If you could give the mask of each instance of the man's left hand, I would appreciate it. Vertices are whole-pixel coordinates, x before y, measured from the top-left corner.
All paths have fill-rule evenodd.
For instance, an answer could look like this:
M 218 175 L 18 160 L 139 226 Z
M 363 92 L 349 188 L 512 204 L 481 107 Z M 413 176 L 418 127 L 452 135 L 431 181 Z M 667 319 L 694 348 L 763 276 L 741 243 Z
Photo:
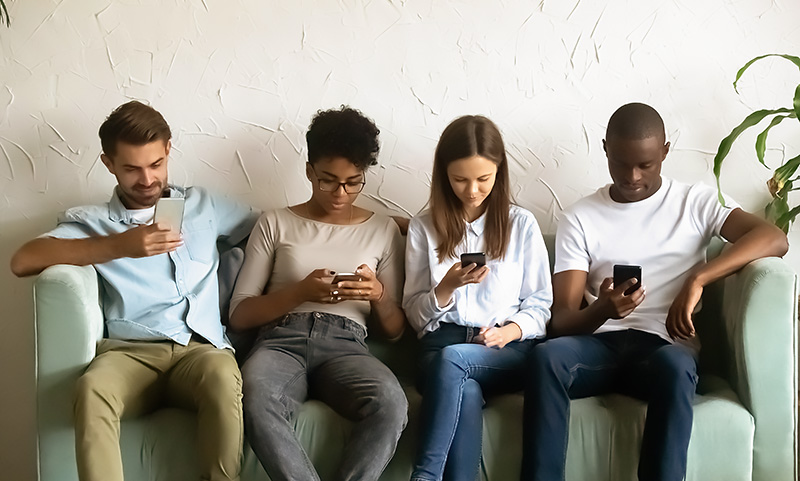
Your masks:
M 666 320 L 666 327 L 669 334 L 673 339 L 688 339 L 695 336 L 695 330 L 692 319 L 693 311 L 700 300 L 703 292 L 703 286 L 694 279 L 690 277 L 684 284 L 681 290 L 674 300 L 668 312 Z

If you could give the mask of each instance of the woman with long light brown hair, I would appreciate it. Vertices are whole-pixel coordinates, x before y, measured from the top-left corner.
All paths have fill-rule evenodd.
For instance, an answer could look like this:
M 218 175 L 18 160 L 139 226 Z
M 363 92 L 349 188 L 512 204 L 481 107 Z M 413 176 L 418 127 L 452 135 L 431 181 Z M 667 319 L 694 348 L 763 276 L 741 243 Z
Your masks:
M 453 121 L 442 134 L 435 153 L 429 209 L 414 217 L 410 223 L 406 249 L 406 280 L 403 303 L 409 322 L 418 331 L 423 348 L 420 364 L 419 386 L 423 394 L 421 437 L 412 481 L 455 480 L 475 479 L 480 464 L 483 404 L 486 395 L 521 390 L 526 355 L 535 339 L 544 338 L 552 296 L 548 256 L 537 221 L 529 211 L 512 204 L 509 188 L 508 162 L 502 137 L 495 124 L 484 116 L 464 116 Z

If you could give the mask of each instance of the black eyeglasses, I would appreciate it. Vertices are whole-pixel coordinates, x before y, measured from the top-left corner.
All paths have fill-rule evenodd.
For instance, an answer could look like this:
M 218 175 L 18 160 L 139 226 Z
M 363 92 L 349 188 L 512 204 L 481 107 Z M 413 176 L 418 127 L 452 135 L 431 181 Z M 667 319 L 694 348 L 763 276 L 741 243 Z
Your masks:
M 356 182 L 357 181 L 339 182 L 337 181 L 320 179 L 315 170 L 314 173 L 317 178 L 319 190 L 325 192 L 335 192 L 342 186 L 347 194 L 353 194 L 360 193 L 363 189 L 366 183 L 364 180 Z

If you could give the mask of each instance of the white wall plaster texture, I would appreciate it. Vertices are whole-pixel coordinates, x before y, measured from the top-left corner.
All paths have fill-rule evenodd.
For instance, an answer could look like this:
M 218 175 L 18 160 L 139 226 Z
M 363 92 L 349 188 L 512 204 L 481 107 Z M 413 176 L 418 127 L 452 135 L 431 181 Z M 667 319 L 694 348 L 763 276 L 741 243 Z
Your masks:
M 303 174 L 305 130 L 315 110 L 351 104 L 375 119 L 382 132 L 381 166 L 370 173 L 361 204 L 382 211 L 416 214 L 427 200 L 433 151 L 440 132 L 455 116 L 482 113 L 499 123 L 507 143 L 516 200 L 535 213 L 545 232 L 554 232 L 561 209 L 609 181 L 601 144 L 607 119 L 621 103 L 648 101 L 663 114 L 674 149 L 663 168 L 666 174 L 684 181 L 714 183 L 710 165 L 719 140 L 753 108 L 787 106 L 800 75 L 794 67 L 774 61 L 755 66 L 740 83 L 741 97 L 730 87 L 736 70 L 752 57 L 769 52 L 800 53 L 800 3 L 795 0 L 549 1 L 350 0 L 346 1 L 161 0 L 6 0 L 12 17 L 11 29 L 0 26 L 0 266 L 6 266 L 12 252 L 25 240 L 54 226 L 57 212 L 73 205 L 106 201 L 115 182 L 99 161 L 98 126 L 113 108 L 130 99 L 146 100 L 162 112 L 174 130 L 171 180 L 176 183 L 205 185 L 266 209 L 304 201 L 310 191 Z M 15 280 L 1 267 L 3 315 L 0 332 L 3 339 L 19 339 L 0 351 L 0 365 L 21 367 L 3 372 L 3 385 L 22 386 L 0 399 L 0 432 L 21 432 L 22 439 L 0 438 L 0 463 L 13 479 L 33 479 L 33 371 L 30 281 Z M 753 161 L 753 133 L 734 149 L 724 169 L 724 188 L 749 210 L 760 210 L 768 198 L 764 183 L 771 173 Z M 786 123 L 774 129 L 768 157 L 773 164 L 800 151 L 796 127 Z

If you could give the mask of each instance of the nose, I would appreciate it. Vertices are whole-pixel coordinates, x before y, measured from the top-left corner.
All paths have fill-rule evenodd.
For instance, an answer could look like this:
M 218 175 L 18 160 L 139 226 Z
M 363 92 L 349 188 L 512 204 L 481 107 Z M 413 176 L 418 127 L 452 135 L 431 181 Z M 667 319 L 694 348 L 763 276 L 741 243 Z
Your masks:
M 140 183 L 145 186 L 151 186 L 155 180 L 155 176 L 153 172 L 150 171 L 146 169 L 142 171 L 142 174 L 140 179 Z
M 640 181 L 642 177 L 640 169 L 636 168 L 631 168 L 626 174 L 626 181 L 628 184 L 635 185 Z
M 479 187 L 478 182 L 472 182 L 469 184 L 468 191 L 471 194 L 477 194 L 479 191 Z
M 341 196 L 346 196 L 347 194 L 346 190 L 345 189 L 345 184 L 342 183 L 341 182 L 333 192 L 334 196 L 340 197 Z

